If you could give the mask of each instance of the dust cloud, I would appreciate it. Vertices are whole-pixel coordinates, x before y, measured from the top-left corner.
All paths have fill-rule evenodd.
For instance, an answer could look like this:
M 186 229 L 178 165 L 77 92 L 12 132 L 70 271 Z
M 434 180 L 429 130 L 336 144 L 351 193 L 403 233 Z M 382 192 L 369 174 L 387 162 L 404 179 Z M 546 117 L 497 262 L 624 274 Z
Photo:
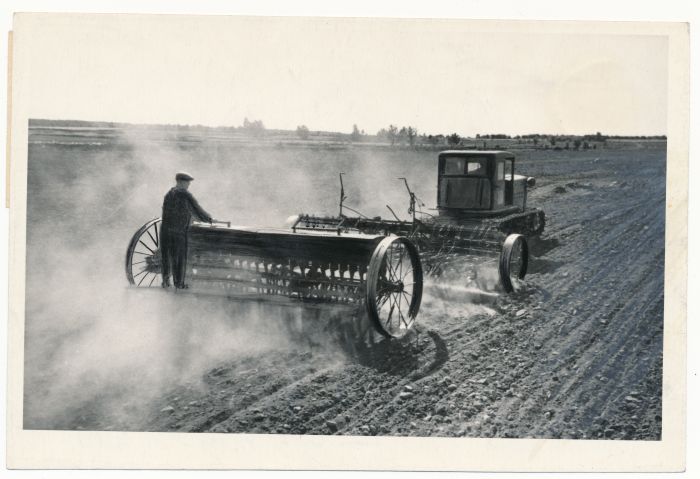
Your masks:
M 346 204 L 368 216 L 392 217 L 385 205 L 390 205 L 402 219 L 408 219 L 408 195 L 399 177 L 406 177 L 419 198 L 426 203 L 424 210 L 434 205 L 436 168 L 434 153 L 410 151 L 373 152 L 361 149 L 283 148 L 278 145 L 255 147 L 213 139 L 191 138 L 187 131 L 134 127 L 123 130 L 117 138 L 99 142 L 72 141 L 65 143 L 30 136 L 28 185 L 27 282 L 25 336 L 25 378 L 24 427 L 33 429 L 124 428 L 140 427 L 151 403 L 171 388 L 186 383 L 195 385 L 204 373 L 219 364 L 295 348 L 309 348 L 308 344 L 291 338 L 283 323 L 305 312 L 172 293 L 155 287 L 149 290 L 129 288 L 124 271 L 124 258 L 129 239 L 143 223 L 160 216 L 163 196 L 173 186 L 175 172 L 183 170 L 195 176 L 190 191 L 214 218 L 246 226 L 282 227 L 287 217 L 296 213 L 337 214 L 339 191 L 338 173 L 345 172 Z M 329 337 L 315 344 L 323 367 L 346 360 Z M 427 297 L 434 307 L 445 301 L 444 290 Z
M 120 143 L 97 149 L 94 145 L 61 147 L 39 143 L 30 144 L 28 184 L 27 277 L 25 344 L 24 427 L 29 429 L 120 428 L 137 427 L 151 402 L 171 388 L 184 383 L 196 384 L 203 373 L 221 363 L 291 348 L 307 348 L 309 344 L 292 340 L 285 324 L 303 312 L 296 308 L 276 308 L 176 293 L 155 288 L 146 290 L 129 288 L 123 268 L 126 248 L 133 233 L 146 221 L 159 216 L 163 196 L 172 185 L 175 171 L 186 170 L 195 176 L 191 191 L 215 218 L 232 221 L 236 224 L 281 226 L 292 199 L 314 176 L 289 164 L 284 175 L 274 174 L 280 165 L 262 151 L 246 150 L 229 164 L 226 156 L 211 150 L 191 149 L 183 141 L 157 142 L 137 129 L 125 133 Z M 331 345 L 316 342 L 314 347 L 322 350 L 323 365 L 344 359 Z M 292 190 L 279 187 L 281 178 Z

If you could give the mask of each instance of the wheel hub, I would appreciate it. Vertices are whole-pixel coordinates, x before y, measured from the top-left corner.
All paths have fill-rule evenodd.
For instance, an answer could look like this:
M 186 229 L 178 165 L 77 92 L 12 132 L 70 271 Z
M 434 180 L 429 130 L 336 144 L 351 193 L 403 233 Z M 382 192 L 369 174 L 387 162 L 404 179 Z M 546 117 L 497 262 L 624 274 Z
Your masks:
M 152 255 L 145 258 L 146 264 L 146 270 L 150 272 L 157 273 L 161 272 L 161 256 L 157 250 L 156 253 Z
M 389 293 L 400 293 L 404 291 L 404 285 L 403 281 L 394 282 L 390 282 L 388 281 L 384 283 L 384 290 Z

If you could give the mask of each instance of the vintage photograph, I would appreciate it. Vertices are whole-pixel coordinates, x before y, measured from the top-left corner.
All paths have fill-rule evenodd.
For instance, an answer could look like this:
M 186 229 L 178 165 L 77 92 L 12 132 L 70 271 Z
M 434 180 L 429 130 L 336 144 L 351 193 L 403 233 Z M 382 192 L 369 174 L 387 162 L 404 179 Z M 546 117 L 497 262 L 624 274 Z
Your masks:
M 146 34 L 112 22 L 99 34 L 124 38 L 120 55 L 100 58 L 98 41 L 85 58 L 90 87 L 72 90 L 61 77 L 53 79 L 69 92 L 65 100 L 14 128 L 27 128 L 26 259 L 22 428 L 26 430 L 164 432 L 237 434 L 500 438 L 661 441 L 662 435 L 669 42 L 664 35 L 503 31 L 460 21 L 425 20 L 249 19 L 238 19 L 239 34 L 222 38 L 208 57 L 197 45 L 213 32 L 199 32 L 188 45 L 174 39 L 161 64 L 155 49 L 129 50 Z M 102 89 L 116 57 L 133 73 L 150 68 L 146 77 L 124 76 L 119 90 Z M 75 25 L 75 43 L 95 32 L 88 23 Z M 97 106 L 71 108 L 72 97 Z M 263 26 L 266 34 L 244 41 Z M 303 37 L 288 33 L 304 26 Z

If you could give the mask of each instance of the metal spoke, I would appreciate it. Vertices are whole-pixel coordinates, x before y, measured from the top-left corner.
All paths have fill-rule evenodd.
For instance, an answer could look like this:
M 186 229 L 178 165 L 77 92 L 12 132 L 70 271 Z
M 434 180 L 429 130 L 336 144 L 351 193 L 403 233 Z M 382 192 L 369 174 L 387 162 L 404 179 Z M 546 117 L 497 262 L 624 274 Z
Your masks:
M 381 309 L 381 308 L 386 302 L 386 298 L 390 297 L 391 295 L 391 293 L 382 293 L 382 294 L 377 302 L 379 308 Z M 381 303 L 381 304 L 378 303 L 382 302 Z M 383 302 L 382 300 L 383 298 Z
M 148 275 L 149 274 L 147 274 L 143 276 L 139 281 L 137 286 L 141 286 L 141 285 L 144 280 Z
M 158 242 L 153 236 L 149 230 L 146 231 L 149 236 L 155 245 L 157 249 L 158 247 Z
M 399 248 L 398 261 L 397 267 L 395 271 L 399 271 L 398 272 L 397 278 L 402 278 L 403 265 L 403 261 L 405 256 L 406 250 L 402 243 Z
M 399 311 L 399 316 L 401 317 L 401 321 L 403 324 L 408 330 L 408 321 L 407 323 L 406 319 L 403 314 L 402 315 L 400 309 Z
M 400 319 L 401 311 L 401 295 L 399 294 L 395 294 L 394 297 L 394 304 L 395 302 L 397 312 Z
M 398 277 L 397 270 L 398 272 L 399 265 L 393 260 L 395 259 L 393 255 L 392 254 L 391 263 L 391 280 L 396 283 L 396 278 Z
M 378 307 L 377 308 L 379 311 L 384 306 L 391 295 L 389 293 L 388 295 L 382 296 L 380 298 L 377 302 Z
M 147 263 L 147 261 L 140 261 L 138 262 L 132 262 L 132 266 L 135 265 L 145 263 Z
M 389 279 L 393 280 L 396 276 L 395 271 L 396 271 L 394 267 L 393 266 L 393 258 L 394 254 L 393 253 L 394 250 L 393 245 L 389 249 L 389 259 L 387 260 L 389 271 L 390 269 L 391 278 Z
M 385 325 L 389 325 L 395 306 L 395 302 L 390 306 L 390 310 L 386 322 L 385 320 Z
M 154 251 L 144 243 L 143 242 L 142 240 L 139 240 L 139 243 L 148 249 L 151 253 L 151 254 L 155 254 L 155 251 Z
M 389 257 L 388 256 L 384 259 L 386 267 L 384 273 L 385 273 L 384 277 L 386 278 L 387 282 L 390 282 L 393 276 L 391 264 Z
M 138 277 L 139 275 L 143 274 L 143 273 L 148 271 L 147 268 L 145 268 L 140 271 L 140 272 L 135 275 L 134 274 L 134 278 Z
M 147 256 L 153 256 L 154 254 L 153 252 L 149 253 L 142 252 L 138 251 L 134 251 L 135 254 L 139 254 Z
M 391 293 L 390 293 L 383 295 L 383 301 L 381 302 L 380 309 L 391 299 Z
M 405 324 L 406 324 L 405 319 L 404 321 L 403 315 L 401 311 L 401 302 L 402 296 L 399 294 L 396 301 L 398 314 L 399 320 L 399 327 L 401 322 Z
M 405 316 L 401 313 L 401 309 L 399 305 L 399 316 L 401 320 L 401 321 L 407 329 L 408 325 L 404 317 Z M 399 302 L 400 304 L 401 297 L 400 295 L 399 298 Z
M 157 277 L 158 275 L 154 273 L 154 274 L 153 278 L 149 284 L 149 288 L 150 287 L 154 284 L 153 283 Z

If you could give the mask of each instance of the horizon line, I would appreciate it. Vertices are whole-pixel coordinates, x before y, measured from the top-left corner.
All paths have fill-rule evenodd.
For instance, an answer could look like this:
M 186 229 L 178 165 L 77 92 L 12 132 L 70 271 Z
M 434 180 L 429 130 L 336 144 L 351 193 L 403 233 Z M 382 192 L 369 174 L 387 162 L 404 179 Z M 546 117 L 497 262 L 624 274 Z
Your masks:
M 483 133 L 479 132 L 472 135 L 465 135 L 454 131 L 447 133 L 427 133 L 412 125 L 394 125 L 398 128 L 415 127 L 419 135 L 446 136 L 456 133 L 462 138 L 483 139 L 483 135 L 507 135 L 512 139 L 535 135 L 555 137 L 578 136 L 596 136 L 599 132 L 602 137 L 662 137 L 667 140 L 667 133 L 623 134 L 608 134 L 601 131 L 582 133 L 544 133 L 540 132 L 518 133 L 495 132 Z M 243 129 L 244 125 L 216 125 L 200 123 L 148 123 L 106 120 L 59 119 L 55 118 L 29 118 L 28 123 L 35 121 L 66 122 L 101 123 L 107 123 L 121 125 L 153 127 L 179 127 L 221 129 Z M 348 135 L 352 135 L 352 131 L 348 132 L 331 130 L 313 129 L 302 123 L 295 127 L 306 126 L 310 133 L 326 133 Z M 261 121 L 263 125 L 263 131 L 274 131 L 295 132 L 295 129 L 279 128 L 266 126 L 262 120 L 249 120 L 252 122 Z M 378 132 L 372 133 L 365 132 L 363 136 L 377 136 Z M 365 130 L 358 126 L 361 132 Z M 492 138 L 495 140 L 500 138 Z

